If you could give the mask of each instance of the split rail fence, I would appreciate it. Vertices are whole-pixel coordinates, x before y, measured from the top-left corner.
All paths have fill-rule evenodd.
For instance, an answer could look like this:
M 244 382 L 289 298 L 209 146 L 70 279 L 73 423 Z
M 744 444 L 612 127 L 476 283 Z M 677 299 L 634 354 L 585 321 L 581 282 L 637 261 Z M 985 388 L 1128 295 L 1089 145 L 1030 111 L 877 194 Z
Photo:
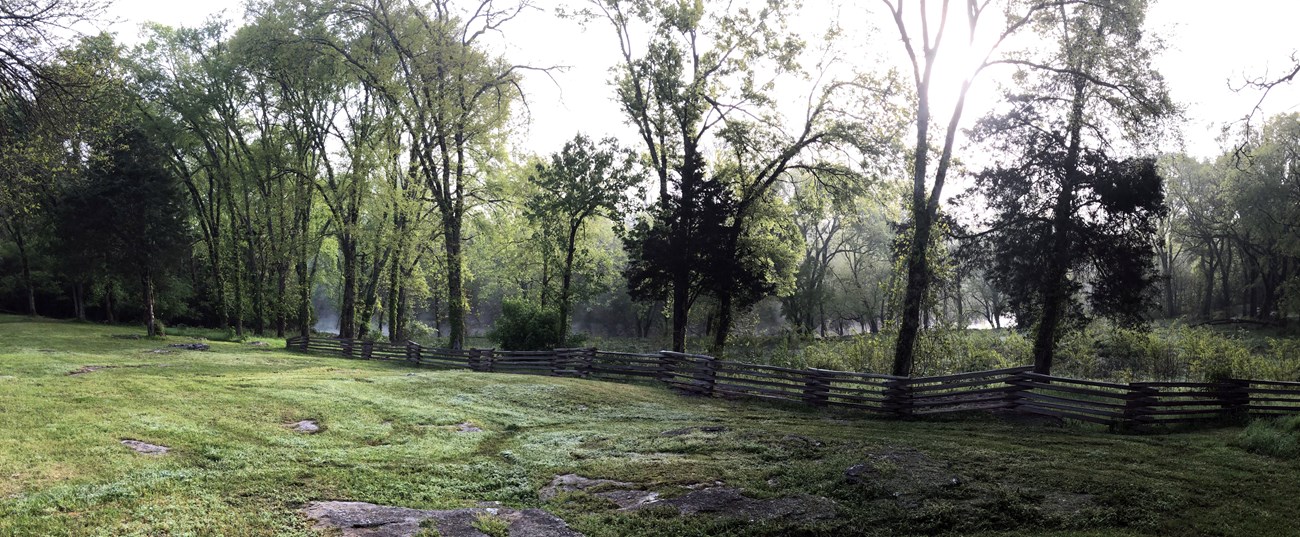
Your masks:
M 1231 379 L 1215 382 L 1135 382 L 1126 384 L 1055 377 L 1033 373 L 1029 366 L 940 376 L 908 377 L 818 369 L 801 369 L 727 361 L 703 355 L 670 352 L 646 353 L 607 352 L 589 348 L 521 352 L 486 349 L 456 350 L 424 347 L 414 342 L 392 343 L 300 336 L 287 339 L 288 349 L 337 355 L 349 358 L 403 362 L 415 366 L 466 368 L 474 371 L 542 375 L 616 381 L 656 381 L 689 393 L 713 397 L 751 397 L 873 413 L 884 416 L 909 417 L 959 412 L 1003 410 L 1094 423 L 1119 428 L 1234 420 L 1252 416 L 1300 414 L 1300 382 Z

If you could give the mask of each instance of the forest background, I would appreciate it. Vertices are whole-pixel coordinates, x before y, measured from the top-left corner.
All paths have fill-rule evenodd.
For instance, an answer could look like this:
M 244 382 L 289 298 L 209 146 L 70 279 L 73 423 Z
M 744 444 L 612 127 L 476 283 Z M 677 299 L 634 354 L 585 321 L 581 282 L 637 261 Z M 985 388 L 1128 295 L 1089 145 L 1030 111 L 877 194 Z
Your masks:
M 1257 50 L 1285 68 L 1221 74 L 1246 100 L 1206 141 L 1203 104 L 1183 105 L 1155 59 L 1172 53 L 1148 22 L 1148 1 L 952 3 L 885 2 L 826 14 L 791 4 L 600 0 L 563 6 L 505 2 L 273 1 L 248 3 L 241 20 L 218 17 L 180 28 L 148 23 L 130 39 L 96 31 L 117 7 L 78 0 L 16 2 L 4 42 L 0 181 L 0 309 L 33 315 L 144 324 L 152 334 L 179 325 L 228 327 L 232 338 L 323 332 L 452 346 L 658 348 L 705 351 L 750 361 L 910 374 L 1023 364 L 1090 377 L 1188 378 L 1246 374 L 1291 380 L 1300 378 L 1293 323 L 1300 314 L 1300 182 L 1296 181 L 1300 115 L 1286 112 L 1296 60 L 1293 50 Z M 601 44 L 592 57 L 530 58 L 513 36 L 535 36 L 538 28 L 579 28 Z M 574 93 L 559 118 L 538 83 Z M 565 73 L 600 65 L 599 78 L 564 87 Z M 1188 326 L 1228 318 L 1232 330 Z

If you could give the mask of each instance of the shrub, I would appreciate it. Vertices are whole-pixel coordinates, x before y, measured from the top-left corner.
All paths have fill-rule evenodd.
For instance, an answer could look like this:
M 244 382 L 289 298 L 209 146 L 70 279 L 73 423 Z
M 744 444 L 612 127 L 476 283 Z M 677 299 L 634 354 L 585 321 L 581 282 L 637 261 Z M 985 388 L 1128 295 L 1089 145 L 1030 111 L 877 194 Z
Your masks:
M 1288 416 L 1290 417 L 1254 421 L 1239 435 L 1235 444 L 1250 452 L 1280 458 L 1295 458 L 1300 457 L 1300 416 Z
M 505 350 L 549 350 L 558 347 L 562 342 L 559 335 L 559 314 L 558 309 L 544 306 L 535 302 L 519 299 L 505 299 L 502 304 L 502 313 L 485 336 Z

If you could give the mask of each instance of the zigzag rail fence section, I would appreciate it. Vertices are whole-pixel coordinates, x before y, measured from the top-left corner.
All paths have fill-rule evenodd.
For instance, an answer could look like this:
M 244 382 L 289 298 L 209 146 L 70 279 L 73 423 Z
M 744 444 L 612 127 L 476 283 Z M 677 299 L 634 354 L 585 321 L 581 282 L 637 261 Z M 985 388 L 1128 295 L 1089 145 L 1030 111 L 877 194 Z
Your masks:
M 656 353 L 605 352 L 592 348 L 557 349 L 553 351 L 498 351 L 490 349 L 456 350 L 424 347 L 416 343 L 386 343 L 334 338 L 305 338 L 300 336 L 287 339 L 287 349 L 360 359 L 402 362 L 415 366 L 469 369 L 473 371 L 540 375 L 616 381 L 656 381 L 685 392 L 712 397 L 750 397 L 853 410 L 884 416 L 911 417 L 957 412 L 1002 410 L 1094 423 L 1117 428 L 1239 420 L 1246 417 L 1300 414 L 1300 382 L 1231 379 L 1215 382 L 1136 382 L 1124 384 L 1034 374 L 1029 366 L 931 377 L 910 377 L 816 369 L 801 369 L 719 360 L 710 356 L 663 351 Z

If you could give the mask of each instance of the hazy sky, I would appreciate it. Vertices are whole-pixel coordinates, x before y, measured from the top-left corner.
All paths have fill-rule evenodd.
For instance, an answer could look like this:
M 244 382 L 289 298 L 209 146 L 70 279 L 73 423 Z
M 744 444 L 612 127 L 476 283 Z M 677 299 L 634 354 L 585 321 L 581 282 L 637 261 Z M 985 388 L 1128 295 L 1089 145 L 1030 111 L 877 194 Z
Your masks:
M 1280 73 L 1290 65 L 1290 57 L 1300 46 L 1294 27 L 1300 19 L 1300 3 L 1283 0 L 1167 0 L 1155 2 L 1148 15 L 1148 30 L 1164 39 L 1168 48 L 1155 66 L 1165 75 L 1175 99 L 1186 106 L 1188 122 L 1183 131 L 1187 152 L 1207 158 L 1219 152 L 1220 125 L 1237 120 L 1250 111 L 1260 95 L 1256 92 L 1236 93 L 1229 88 L 1230 81 L 1238 85 L 1245 77 Z M 525 81 L 530 120 L 519 138 L 520 149 L 542 152 L 554 151 L 579 130 L 595 136 L 627 133 L 607 82 L 609 69 L 618 59 L 617 44 L 609 28 L 595 23 L 585 31 L 574 21 L 556 19 L 549 11 L 562 2 L 539 0 L 546 10 L 534 12 L 504 29 L 510 42 L 503 51 L 512 62 L 539 65 L 566 65 L 568 70 L 555 73 L 555 82 L 539 74 Z M 240 0 L 187 1 L 117 0 L 109 13 L 122 21 L 111 28 L 126 42 L 135 42 L 139 23 L 150 20 L 170 25 L 197 25 L 211 14 L 224 10 L 229 18 L 242 19 Z M 881 10 L 867 14 L 880 3 L 866 0 L 840 2 L 847 7 L 828 9 L 826 0 L 805 0 L 804 25 L 816 26 L 819 18 L 836 17 L 848 30 L 866 33 L 866 28 L 879 27 L 880 49 L 900 53 Z M 1274 91 L 1265 103 L 1265 114 L 1300 110 L 1300 81 Z M 995 94 L 990 80 L 981 80 L 975 100 L 968 105 L 967 118 L 978 118 Z

